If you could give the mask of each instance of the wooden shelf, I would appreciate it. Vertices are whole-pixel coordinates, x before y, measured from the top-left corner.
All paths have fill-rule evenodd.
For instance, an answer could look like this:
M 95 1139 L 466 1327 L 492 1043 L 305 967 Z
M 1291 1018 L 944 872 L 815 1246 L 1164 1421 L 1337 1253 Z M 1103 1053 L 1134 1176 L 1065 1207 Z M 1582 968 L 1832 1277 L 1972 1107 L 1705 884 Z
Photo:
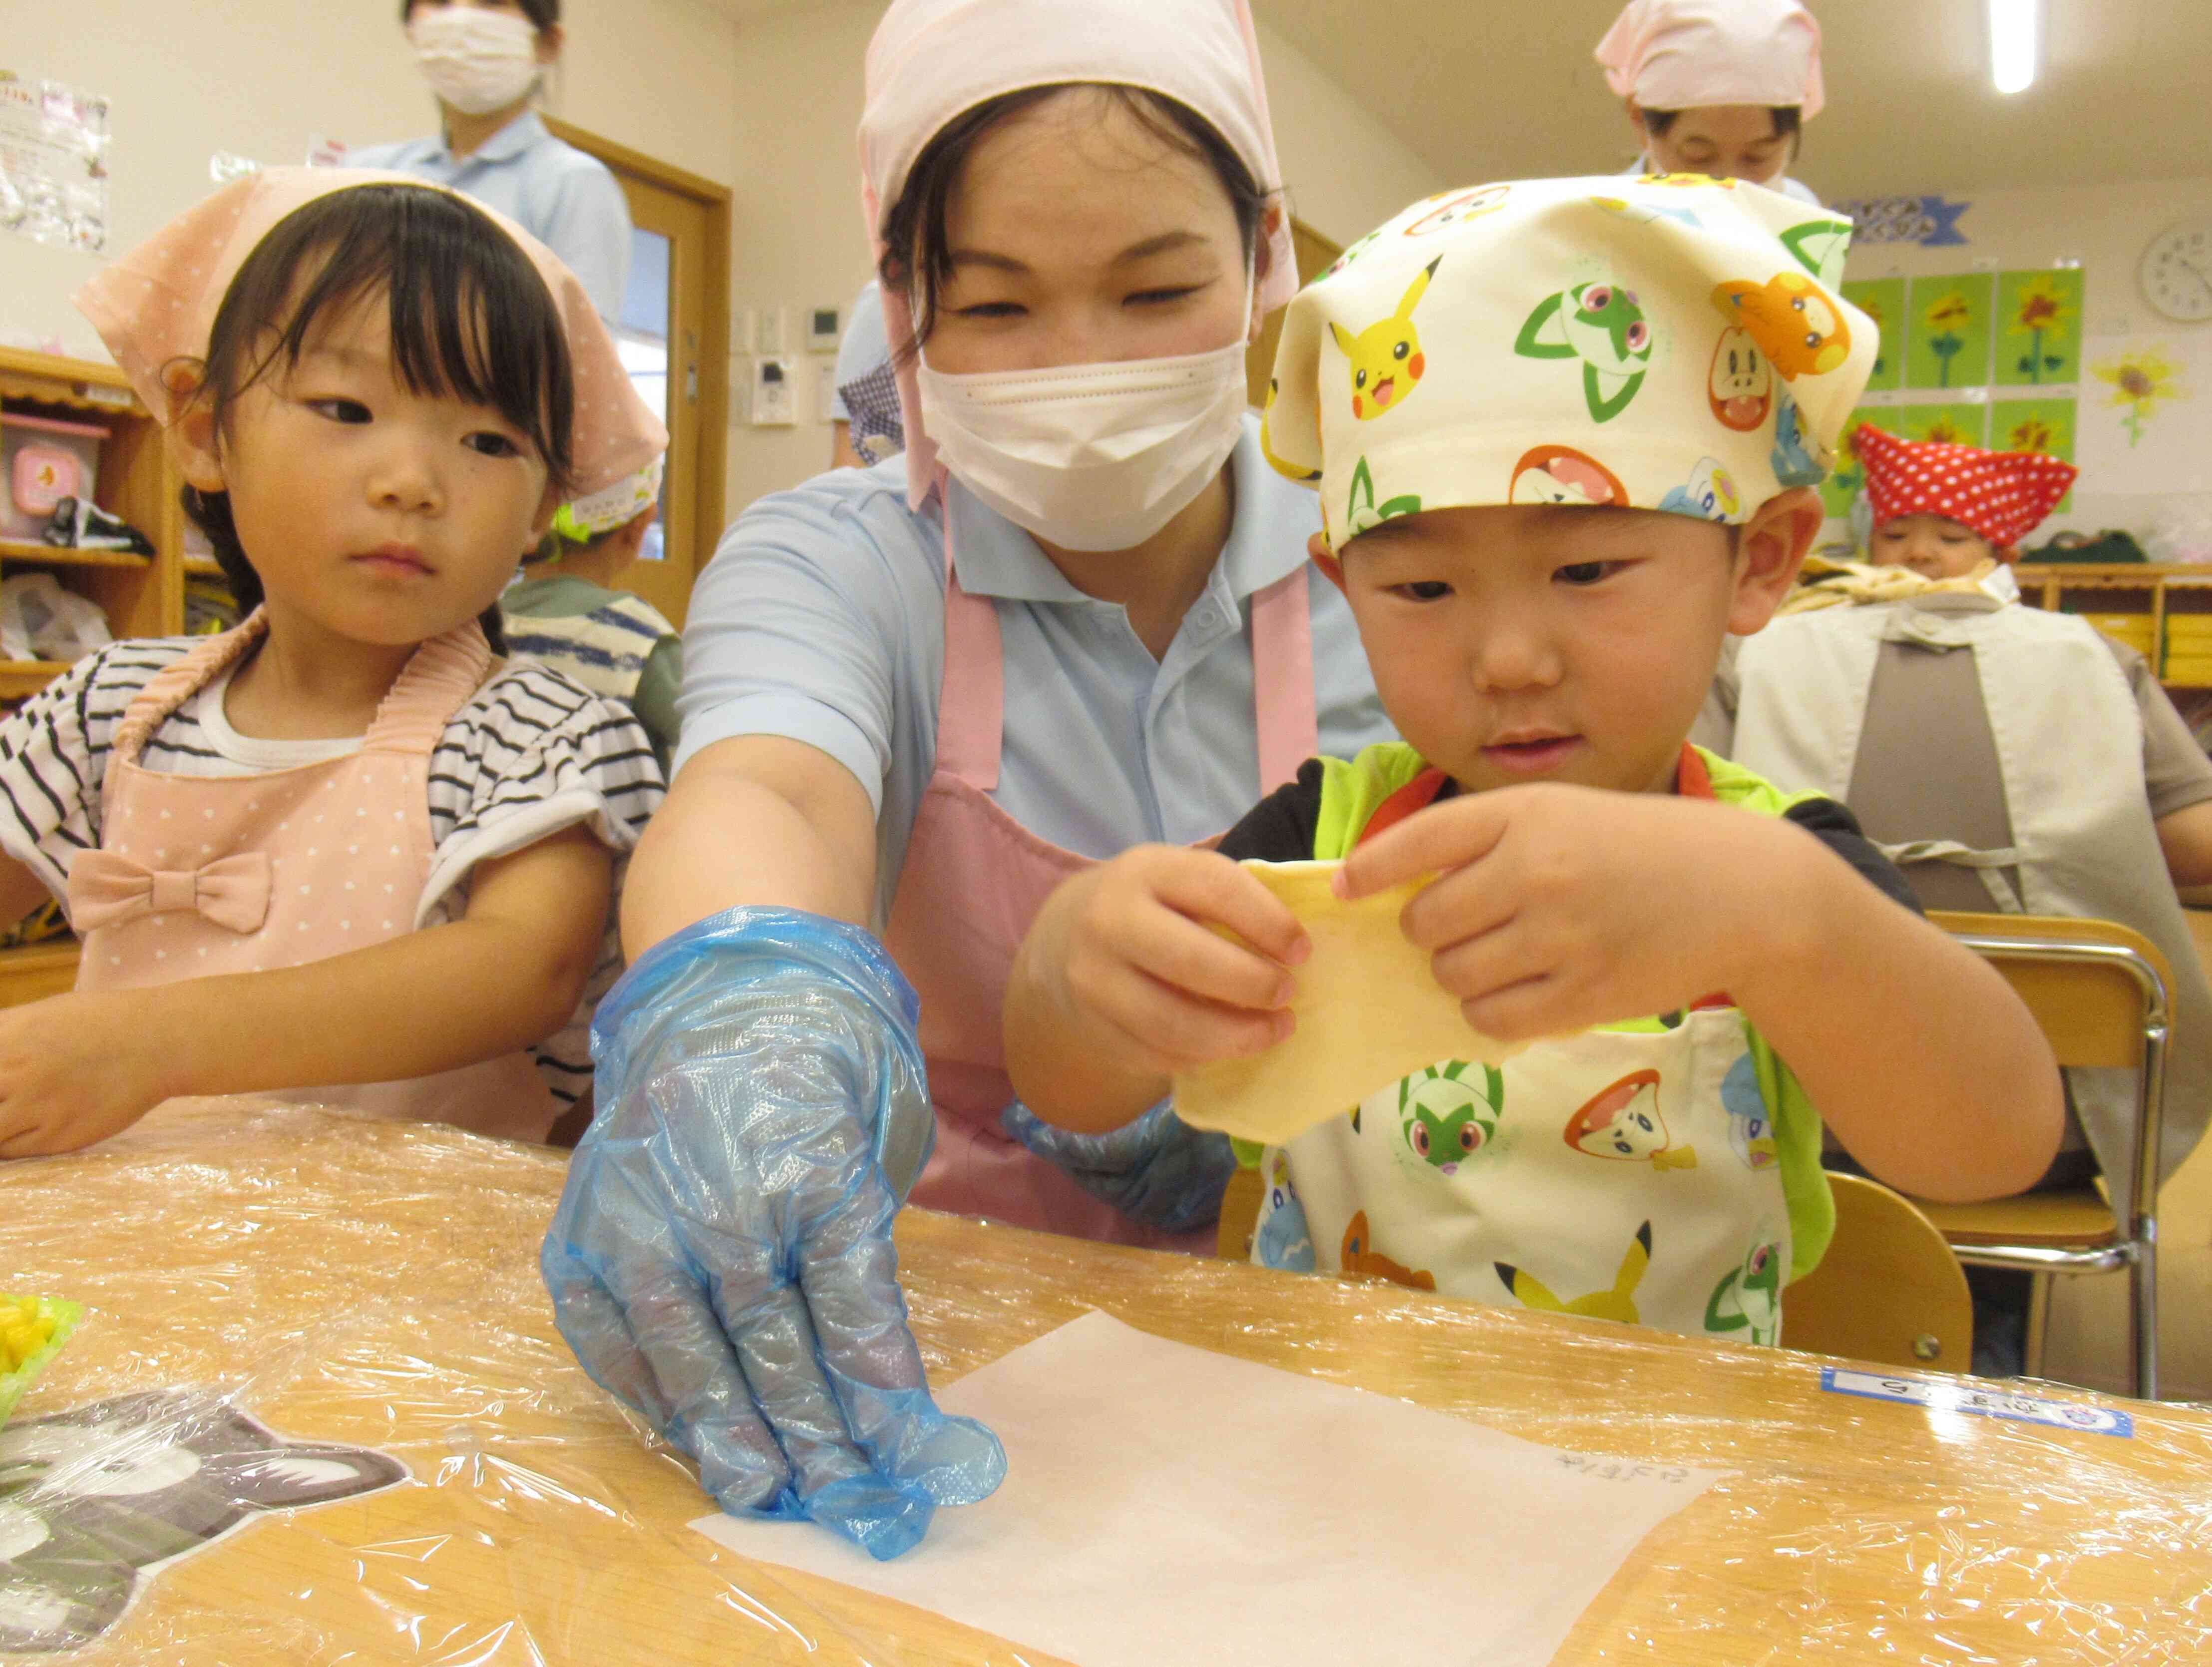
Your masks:
M 181 570 L 187 577 L 204 577 L 222 579 L 223 575 L 220 564 L 211 558 L 187 555 L 181 558 Z
M 2023 561 L 2013 569 L 2023 590 L 2051 582 L 2072 588 L 2148 588 L 2161 583 L 2212 585 L 2212 564 L 2112 563 L 2107 564 Z
M 122 370 L 113 366 L 0 347 L 0 397 L 100 412 L 112 416 L 145 418 L 149 415 L 137 399 Z
M 2021 562 L 2014 570 L 2026 603 L 2057 612 L 2071 602 L 2076 613 L 2127 615 L 2147 621 L 2151 647 L 2147 656 L 2167 689 L 2191 694 L 2212 688 L 2212 684 L 2192 678 L 2175 679 L 2163 676 L 2168 655 L 2174 652 L 2167 630 L 2169 618 L 2212 619 L 2212 566 L 2141 563 L 2102 564 L 2057 562 Z M 2192 661 L 2191 670 L 2201 670 L 2201 662 Z
M 66 589 L 99 606 L 116 638 L 174 636 L 183 631 L 185 576 L 180 559 L 186 532 L 180 500 L 181 482 L 167 453 L 159 424 L 137 398 L 124 372 L 113 366 L 0 347 L 0 397 L 9 409 L 53 409 L 76 419 L 82 413 L 109 432 L 100 451 L 98 503 L 142 532 L 157 552 L 149 558 L 123 551 L 60 549 L 34 540 L 0 539 L 0 572 L 45 571 L 52 574 Z M 64 668 L 49 663 L 0 663 L 0 703 L 20 700 L 42 688 Z
M 121 568 L 149 569 L 155 564 L 152 557 L 119 550 L 85 549 L 52 546 L 27 541 L 0 539 L 0 562 Z
M 0 700 L 13 700 L 28 697 L 43 690 L 49 682 L 69 670 L 67 664 L 54 662 L 28 661 L 0 661 Z

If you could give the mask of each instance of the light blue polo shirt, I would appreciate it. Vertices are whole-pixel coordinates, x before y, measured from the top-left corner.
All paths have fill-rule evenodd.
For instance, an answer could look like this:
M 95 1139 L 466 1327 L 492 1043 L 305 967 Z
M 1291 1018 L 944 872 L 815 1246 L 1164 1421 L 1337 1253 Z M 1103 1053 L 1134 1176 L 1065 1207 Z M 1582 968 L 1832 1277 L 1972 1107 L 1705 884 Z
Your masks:
M 620 318 L 631 262 L 631 223 L 622 188 L 604 163 L 551 135 L 537 112 L 526 111 L 464 160 L 454 160 L 443 136 L 351 149 L 345 157 L 346 166 L 406 172 L 452 188 L 514 220 L 544 243 L 578 276 L 601 315 L 611 324 Z
M 883 312 L 879 280 L 871 279 L 854 299 L 837 353 L 835 376 L 840 390 L 887 361 L 891 356 L 887 324 Z M 849 421 L 853 419 L 841 391 L 833 397 L 830 411 L 834 420 Z
M 1309 562 L 1305 543 L 1321 524 L 1315 494 L 1279 476 L 1261 456 L 1256 420 L 1248 417 L 1231 462 L 1237 509 L 1228 544 L 1163 658 L 1155 662 L 1119 605 L 1085 596 L 1061 575 L 1029 535 L 952 482 L 949 500 L 963 589 L 995 599 L 1004 647 L 1005 743 L 996 802 L 1026 828 L 1051 843 L 1100 859 L 1145 841 L 1190 844 L 1225 831 L 1261 798 L 1249 619 L 1254 594 L 1303 567 L 1310 585 L 1321 750 L 1346 757 L 1393 736 L 1343 598 Z M 765 733 L 805 742 L 840 761 L 866 788 L 878 812 L 878 925 L 887 920 L 913 821 L 934 765 L 945 646 L 941 520 L 934 496 L 918 514 L 907 507 L 904 458 L 866 470 L 839 470 L 755 503 L 727 532 L 690 598 L 677 770 L 702 749 L 735 737 Z

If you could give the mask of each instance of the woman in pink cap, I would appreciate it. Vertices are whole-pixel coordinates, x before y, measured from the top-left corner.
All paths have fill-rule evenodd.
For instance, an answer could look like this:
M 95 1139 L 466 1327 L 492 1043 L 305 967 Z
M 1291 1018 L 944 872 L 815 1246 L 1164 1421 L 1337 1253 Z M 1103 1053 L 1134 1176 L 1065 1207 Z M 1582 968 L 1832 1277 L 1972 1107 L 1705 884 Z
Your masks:
M 1771 187 L 1817 206 L 1814 193 L 1787 173 L 1800 148 L 1802 124 L 1818 113 L 1824 102 L 1818 23 L 1798 0 L 1630 0 L 1595 52 L 1613 93 L 1623 99 L 1643 152 L 1628 173 L 1682 173 L 1734 178 Z
M 565 495 L 603 488 L 665 447 L 580 282 L 527 233 L 451 192 L 391 174 L 298 168 L 265 171 L 216 194 L 94 278 L 76 297 L 165 433 L 188 485 L 186 502 L 249 617 L 218 638 L 126 641 L 86 658 L 0 726 L 0 911 L 14 919 L 48 889 L 62 897 L 84 946 L 75 992 L 0 1015 L 0 1159 L 68 1150 L 105 1138 L 170 1095 L 267 1092 L 537 1141 L 589 1084 L 587 986 L 607 948 L 614 870 L 661 797 L 648 742 L 629 714 L 547 668 L 496 657 L 496 597 Z
M 1163 1103 L 1129 1135 L 1086 1141 L 1042 1130 L 1014 1099 L 1001 1056 L 1000 999 L 1036 906 L 1066 877 L 1135 846 L 1204 841 L 1314 751 L 1347 752 L 1388 732 L 1347 610 L 1303 558 L 1317 506 L 1266 464 L 1245 388 L 1246 346 L 1297 285 L 1256 45 L 1245 0 L 895 0 L 870 45 L 860 161 L 904 417 L 905 455 L 870 470 L 841 470 L 754 505 L 730 530 L 692 598 L 676 790 L 630 874 L 623 930 L 636 966 L 599 1016 L 599 1119 L 580 1149 L 546 1255 L 557 1312 L 586 1364 L 693 1449 L 726 1505 L 815 1515 L 888 1552 L 918 1537 L 930 1507 L 985 1487 L 992 1451 L 933 1423 L 890 1271 L 889 1223 L 898 1197 L 1036 1228 L 1133 1242 L 1206 1246 L 1231 1161 L 1220 1137 L 1193 1136 Z M 803 1317 L 816 1348 L 797 1355 L 768 1340 Z M 858 1471 L 878 1484 L 858 1505 L 831 1491 Z M 793 1426 L 830 1435 L 791 1458 Z

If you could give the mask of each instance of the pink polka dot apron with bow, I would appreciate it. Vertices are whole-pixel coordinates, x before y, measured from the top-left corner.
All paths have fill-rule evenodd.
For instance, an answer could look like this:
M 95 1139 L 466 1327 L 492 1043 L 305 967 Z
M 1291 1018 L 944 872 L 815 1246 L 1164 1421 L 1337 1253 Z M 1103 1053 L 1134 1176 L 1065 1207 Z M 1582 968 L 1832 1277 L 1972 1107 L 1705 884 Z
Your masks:
M 318 764 L 244 777 L 193 777 L 148 770 L 137 761 L 164 720 L 253 647 L 267 627 L 258 612 L 234 631 L 208 640 L 153 678 L 131 703 L 117 729 L 101 792 L 101 846 L 77 856 L 70 876 L 68 912 L 83 940 L 79 991 L 142 988 L 179 979 L 285 969 L 387 942 L 415 930 L 434 849 L 427 797 L 429 761 L 447 724 L 483 682 L 492 657 L 474 621 L 421 646 L 383 700 L 357 752 Z M 526 1055 L 517 1053 L 463 1069 L 410 1080 L 294 1090 L 282 1097 L 360 1110 L 377 1116 L 450 1122 L 488 1134 L 542 1141 L 559 1108 Z
M 1211 1253 L 1214 1229 L 1175 1235 L 1132 1220 L 1005 1135 L 998 1119 L 1015 1095 L 1005 1070 L 1000 1009 L 1016 952 L 1051 890 L 1093 861 L 1032 834 L 989 797 L 999 783 L 1005 712 L 1004 665 L 998 613 L 990 597 L 968 595 L 957 581 L 949 526 L 946 536 L 945 654 L 935 767 L 911 833 L 884 942 L 921 998 L 920 1030 L 938 1122 L 936 1149 L 910 1196 L 915 1204 L 1110 1242 Z M 1287 783 L 1318 747 L 1307 574 L 1303 567 L 1255 594 L 1251 605 L 1255 712 L 1262 792 Z

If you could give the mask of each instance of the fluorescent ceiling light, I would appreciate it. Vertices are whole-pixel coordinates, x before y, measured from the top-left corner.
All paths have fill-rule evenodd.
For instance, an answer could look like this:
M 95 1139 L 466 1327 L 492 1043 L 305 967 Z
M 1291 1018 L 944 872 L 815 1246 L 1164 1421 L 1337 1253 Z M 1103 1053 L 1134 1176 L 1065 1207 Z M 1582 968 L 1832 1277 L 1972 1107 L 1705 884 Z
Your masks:
M 1987 0 L 1991 76 L 1996 90 L 2002 94 L 2018 94 L 2032 85 L 2038 74 L 2040 49 L 2040 0 Z

